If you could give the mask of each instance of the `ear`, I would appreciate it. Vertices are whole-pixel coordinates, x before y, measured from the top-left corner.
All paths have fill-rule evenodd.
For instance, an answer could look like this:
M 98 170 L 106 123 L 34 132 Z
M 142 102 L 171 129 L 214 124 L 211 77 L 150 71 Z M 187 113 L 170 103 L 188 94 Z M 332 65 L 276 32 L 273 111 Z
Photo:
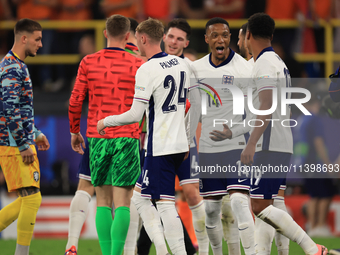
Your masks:
M 249 40 L 250 38 L 250 32 L 251 31 L 247 30 L 246 35 L 246 40 Z
M 21 37 L 21 41 L 23 44 L 27 44 L 28 41 L 28 37 L 26 35 L 22 35 Z
M 208 37 L 205 33 L 204 37 L 205 35 L 205 41 L 208 45 L 209 44 Z
M 273 39 L 273 35 L 272 35 L 270 40 L 272 41 Z
M 163 42 L 165 40 L 166 36 L 166 34 L 164 34 L 163 37 Z
M 103 33 L 106 39 L 107 37 L 108 39 L 107 34 L 106 28 L 103 32 Z
M 125 39 L 127 42 L 130 36 L 130 32 L 126 32 L 128 33 L 125 35 Z
M 142 44 L 146 44 L 147 39 L 146 36 L 147 35 L 142 35 L 141 38 Z
M 190 42 L 188 39 L 187 42 L 185 44 L 184 48 L 187 48 Z

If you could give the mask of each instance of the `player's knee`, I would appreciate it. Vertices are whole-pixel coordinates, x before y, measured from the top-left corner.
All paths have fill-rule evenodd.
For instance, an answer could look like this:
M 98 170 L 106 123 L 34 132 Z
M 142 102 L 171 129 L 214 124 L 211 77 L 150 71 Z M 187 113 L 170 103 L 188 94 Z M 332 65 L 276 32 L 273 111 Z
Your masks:
M 221 204 L 221 200 L 205 200 L 205 209 L 207 218 L 213 218 L 220 214 L 221 207 L 220 204 Z
M 35 208 L 33 209 L 38 210 L 40 206 L 42 201 L 42 197 L 40 191 L 37 193 L 36 193 L 23 197 L 22 198 L 22 205 L 25 206 L 32 208 Z
M 185 194 L 185 198 L 189 206 L 193 206 L 198 204 L 201 200 L 199 195 L 197 191 L 194 189 L 190 189 L 189 191 L 184 193 Z
M 234 212 L 237 212 L 243 209 L 241 208 L 245 206 L 248 207 L 248 196 L 244 194 L 240 193 L 233 193 L 230 197 L 231 203 L 231 207 Z

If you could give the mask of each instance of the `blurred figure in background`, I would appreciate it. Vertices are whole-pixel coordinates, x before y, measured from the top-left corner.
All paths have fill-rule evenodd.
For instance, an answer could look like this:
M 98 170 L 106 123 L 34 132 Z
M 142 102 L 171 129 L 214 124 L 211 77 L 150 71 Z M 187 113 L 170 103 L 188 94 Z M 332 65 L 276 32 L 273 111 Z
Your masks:
M 208 18 L 219 17 L 229 20 L 232 19 L 239 19 L 244 17 L 244 14 L 245 0 L 205 0 L 204 3 Z
M 91 8 L 94 0 L 58 0 L 58 5 L 59 11 L 56 19 L 63 21 L 70 21 L 70 27 L 72 27 L 72 21 L 80 21 L 91 20 L 93 17 Z M 87 32 L 83 30 L 71 29 L 59 29 L 57 33 L 56 53 L 61 54 L 75 54 L 79 53 L 79 43 L 82 37 Z M 57 65 L 56 76 L 57 76 L 57 80 L 44 86 L 45 91 L 50 92 L 56 92 L 62 89 L 65 85 L 69 86 L 73 86 L 72 82 L 73 82 L 72 78 L 74 73 L 74 68 L 69 68 L 69 64 L 67 67 L 64 65 Z
M 137 20 L 140 22 L 150 17 L 158 19 L 166 23 L 167 23 L 178 15 L 178 7 L 179 3 L 177 2 L 180 0 L 164 0 L 160 1 L 154 0 L 138 0 L 138 7 Z
M 136 18 L 137 10 L 137 5 L 139 0 L 101 0 L 100 3 L 100 7 L 105 16 L 105 17 L 109 17 L 114 14 L 118 14 L 122 15 L 126 17 Z
M 17 15 L 17 19 L 19 20 L 24 18 L 28 18 L 33 20 L 42 21 L 46 21 L 51 20 L 56 18 L 57 8 L 59 0 L 11 0 L 16 7 Z M 45 29 L 42 33 L 42 40 L 43 48 L 39 49 L 39 54 L 52 54 L 52 44 L 55 38 L 55 29 Z M 38 67 L 40 71 L 39 73 L 40 83 L 44 88 L 48 88 L 52 82 L 52 69 L 51 65 L 42 65 Z
M 305 104 L 306 109 L 312 113 L 312 116 L 302 115 L 298 118 L 299 128 L 298 137 L 299 141 L 295 145 L 295 151 L 300 157 L 306 169 L 306 174 L 308 169 L 315 167 L 319 164 L 331 164 L 327 151 L 324 138 L 325 136 L 321 118 L 319 117 L 320 103 L 318 99 L 312 93 L 312 97 L 309 102 Z M 311 197 L 308 203 L 307 210 L 307 227 L 308 235 L 312 237 L 328 237 L 332 236 L 330 229 L 327 223 L 327 217 L 332 199 L 336 192 L 330 175 L 326 173 L 310 173 L 310 175 L 306 176 L 305 185 L 307 192 Z

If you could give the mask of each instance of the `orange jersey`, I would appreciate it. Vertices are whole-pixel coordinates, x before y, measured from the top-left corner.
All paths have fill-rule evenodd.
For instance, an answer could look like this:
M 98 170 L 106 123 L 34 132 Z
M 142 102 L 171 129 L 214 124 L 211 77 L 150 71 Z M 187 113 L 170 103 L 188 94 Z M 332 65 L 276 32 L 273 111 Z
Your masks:
M 87 122 L 87 137 L 102 138 L 115 138 L 122 137 L 139 138 L 139 124 L 137 123 L 123 126 L 111 127 L 105 129 L 106 134 L 102 136 L 97 133 L 97 122 L 106 117 L 112 115 L 118 115 L 128 111 L 131 107 L 133 100 L 135 84 L 135 75 L 137 70 L 143 63 L 142 59 L 137 58 L 124 50 L 119 48 L 106 48 L 88 56 L 84 57 L 80 64 L 76 80 L 70 100 L 69 113 L 70 129 L 71 133 L 78 133 L 80 130 L 80 120 L 83 101 L 87 93 L 89 94 L 89 108 Z
M 35 20 L 51 19 L 54 14 L 54 9 L 46 5 L 41 4 L 37 4 L 36 1 L 32 0 L 24 0 L 19 3 L 17 10 L 17 16 L 18 20 L 25 18 L 29 18 Z M 50 0 L 44 0 L 40 2 L 47 2 Z

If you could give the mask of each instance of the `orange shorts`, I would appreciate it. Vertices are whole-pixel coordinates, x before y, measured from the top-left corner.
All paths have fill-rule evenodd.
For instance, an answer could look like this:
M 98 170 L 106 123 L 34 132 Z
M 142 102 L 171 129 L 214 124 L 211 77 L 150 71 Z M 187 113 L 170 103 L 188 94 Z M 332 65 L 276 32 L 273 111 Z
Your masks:
M 22 158 L 18 147 L 4 146 L 0 146 L 0 165 L 4 174 L 7 185 L 9 193 L 15 191 L 18 189 L 31 186 L 35 187 L 40 188 L 40 172 L 36 149 L 34 145 L 30 145 L 30 148 L 33 150 L 35 159 L 33 163 L 27 164 L 22 161 Z

